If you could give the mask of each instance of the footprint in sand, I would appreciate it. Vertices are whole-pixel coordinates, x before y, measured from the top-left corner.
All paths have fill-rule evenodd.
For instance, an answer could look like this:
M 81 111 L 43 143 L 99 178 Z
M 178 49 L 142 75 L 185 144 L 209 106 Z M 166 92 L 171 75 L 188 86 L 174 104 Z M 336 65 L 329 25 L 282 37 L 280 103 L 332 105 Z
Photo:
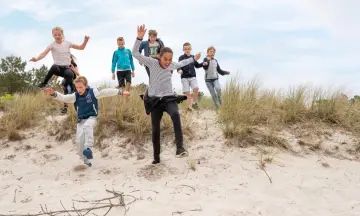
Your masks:
M 73 168 L 73 171 L 76 172 L 83 171 L 88 168 L 88 166 L 83 164 L 82 165 L 78 165 Z

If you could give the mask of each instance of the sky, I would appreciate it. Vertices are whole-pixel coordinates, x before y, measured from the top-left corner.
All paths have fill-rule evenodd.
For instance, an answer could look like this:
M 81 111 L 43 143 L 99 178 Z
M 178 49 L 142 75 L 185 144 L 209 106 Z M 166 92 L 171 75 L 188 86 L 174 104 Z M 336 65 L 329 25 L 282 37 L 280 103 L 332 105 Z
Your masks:
M 360 27 L 358 29 L 360 1 L 352 0 L 259 0 L 255 1 L 243 0 L 185 0 L 179 1 L 151 0 L 134 0 L 130 1 L 110 0 L 64 0 L 60 1 L 44 0 L 0 0 L 0 58 L 10 55 L 20 56 L 26 61 L 39 55 L 53 40 L 51 31 L 54 26 L 61 26 L 64 30 L 65 39 L 77 44 L 82 44 L 85 34 L 91 37 L 84 51 L 72 50 L 77 59 L 80 73 L 88 78 L 93 86 L 104 82 L 112 86 L 116 86 L 116 80 L 111 80 L 111 61 L 113 52 L 117 49 L 116 37 L 124 36 L 127 49 L 132 49 L 136 36 L 137 25 L 145 24 L 147 29 L 156 29 L 160 38 L 174 51 L 173 61 L 177 61 L 179 56 L 183 54 L 182 47 L 183 42 L 191 42 L 194 53 L 201 52 L 203 59 L 209 46 L 215 46 L 217 59 L 222 69 L 232 72 L 229 76 L 220 76 L 220 83 L 223 87 L 232 78 L 247 80 L 257 77 L 261 78 L 263 86 L 270 88 L 285 89 L 295 85 L 307 84 L 332 88 L 342 88 L 345 94 L 352 95 L 360 92 L 360 41 Z M 134 58 L 136 75 L 132 84 L 148 83 L 148 78 L 145 70 Z M 38 68 L 43 64 L 49 67 L 54 63 L 50 52 L 47 57 L 36 63 L 28 62 L 27 68 Z M 203 69 L 197 69 L 197 75 L 200 91 L 209 94 L 205 83 Z M 173 73 L 173 86 L 177 91 L 181 91 L 180 75 Z

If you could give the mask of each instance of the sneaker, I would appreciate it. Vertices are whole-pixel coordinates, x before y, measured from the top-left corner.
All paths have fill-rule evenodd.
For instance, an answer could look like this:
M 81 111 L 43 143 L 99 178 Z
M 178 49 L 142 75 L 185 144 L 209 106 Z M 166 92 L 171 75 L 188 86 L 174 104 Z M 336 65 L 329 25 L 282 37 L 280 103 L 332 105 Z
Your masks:
M 156 164 L 160 163 L 160 160 L 153 160 L 152 164 Z
M 197 103 L 193 103 L 195 104 L 192 104 L 192 108 L 198 110 L 199 108 L 198 104 Z
M 89 148 L 87 148 L 83 150 L 83 155 L 88 159 L 93 159 L 93 155 L 91 149 Z
M 92 163 L 90 162 L 85 162 L 84 164 L 88 166 L 89 167 L 93 166 L 92 165 Z
M 177 149 L 176 153 L 176 157 L 181 158 L 179 157 L 184 157 L 188 156 L 188 152 L 182 147 L 181 147 Z

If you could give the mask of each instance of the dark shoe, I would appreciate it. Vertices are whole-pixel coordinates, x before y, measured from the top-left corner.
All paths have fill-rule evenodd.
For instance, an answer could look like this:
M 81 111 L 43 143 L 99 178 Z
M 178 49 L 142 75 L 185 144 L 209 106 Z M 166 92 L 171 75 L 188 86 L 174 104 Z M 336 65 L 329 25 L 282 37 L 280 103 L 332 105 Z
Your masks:
M 184 157 L 188 156 L 188 152 L 182 147 L 178 148 L 177 147 L 176 156 L 176 157 L 181 158 L 179 157 Z
M 88 159 L 93 159 L 93 155 L 91 149 L 89 148 L 87 148 L 83 150 L 83 155 Z
M 153 160 L 152 164 L 156 164 L 160 163 L 160 160 Z

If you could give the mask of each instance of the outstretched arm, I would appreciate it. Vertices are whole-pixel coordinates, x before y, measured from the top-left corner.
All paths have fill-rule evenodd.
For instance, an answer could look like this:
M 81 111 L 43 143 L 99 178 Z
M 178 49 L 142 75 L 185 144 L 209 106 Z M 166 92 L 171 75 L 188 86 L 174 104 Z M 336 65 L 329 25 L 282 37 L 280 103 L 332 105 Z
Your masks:
M 178 62 L 172 62 L 170 66 L 173 70 L 181 68 L 193 62 L 194 61 L 195 61 L 193 57 L 191 58 L 187 58 L 189 59 L 182 60 Z
M 80 45 L 73 44 L 72 43 L 71 48 L 79 50 L 84 50 L 88 42 L 89 38 L 89 36 L 85 36 L 83 43 Z
M 217 72 L 221 75 L 226 75 L 230 73 L 221 69 L 218 62 L 217 63 Z
M 94 88 L 93 87 L 93 91 L 96 98 L 99 99 L 101 98 L 114 96 L 119 95 L 127 94 L 129 92 L 123 92 L 121 88 L 119 89 L 113 88 L 109 88 L 103 89 L 99 91 L 98 89 Z
M 178 60 L 179 63 L 181 61 L 185 58 L 183 57 L 185 56 L 181 55 Z M 177 68 L 177 70 L 180 74 L 182 72 L 182 68 L 180 67 L 181 68 Z
M 203 63 L 203 68 L 204 70 L 208 70 L 209 64 L 209 59 L 208 58 L 204 58 Z M 206 62 L 205 66 L 204 63 L 204 62 Z
M 76 97 L 75 98 L 75 93 L 64 95 L 56 91 L 55 92 L 51 89 L 46 89 L 47 92 L 50 93 L 51 96 L 55 99 L 61 102 L 66 103 L 75 103 Z
M 203 63 L 198 63 L 200 62 L 196 61 L 194 63 L 195 68 L 199 68 L 203 67 Z
M 33 57 L 29 60 L 35 62 L 36 62 L 42 59 L 48 54 L 51 49 L 51 48 L 49 45 L 39 56 L 35 58 L 36 57 Z

